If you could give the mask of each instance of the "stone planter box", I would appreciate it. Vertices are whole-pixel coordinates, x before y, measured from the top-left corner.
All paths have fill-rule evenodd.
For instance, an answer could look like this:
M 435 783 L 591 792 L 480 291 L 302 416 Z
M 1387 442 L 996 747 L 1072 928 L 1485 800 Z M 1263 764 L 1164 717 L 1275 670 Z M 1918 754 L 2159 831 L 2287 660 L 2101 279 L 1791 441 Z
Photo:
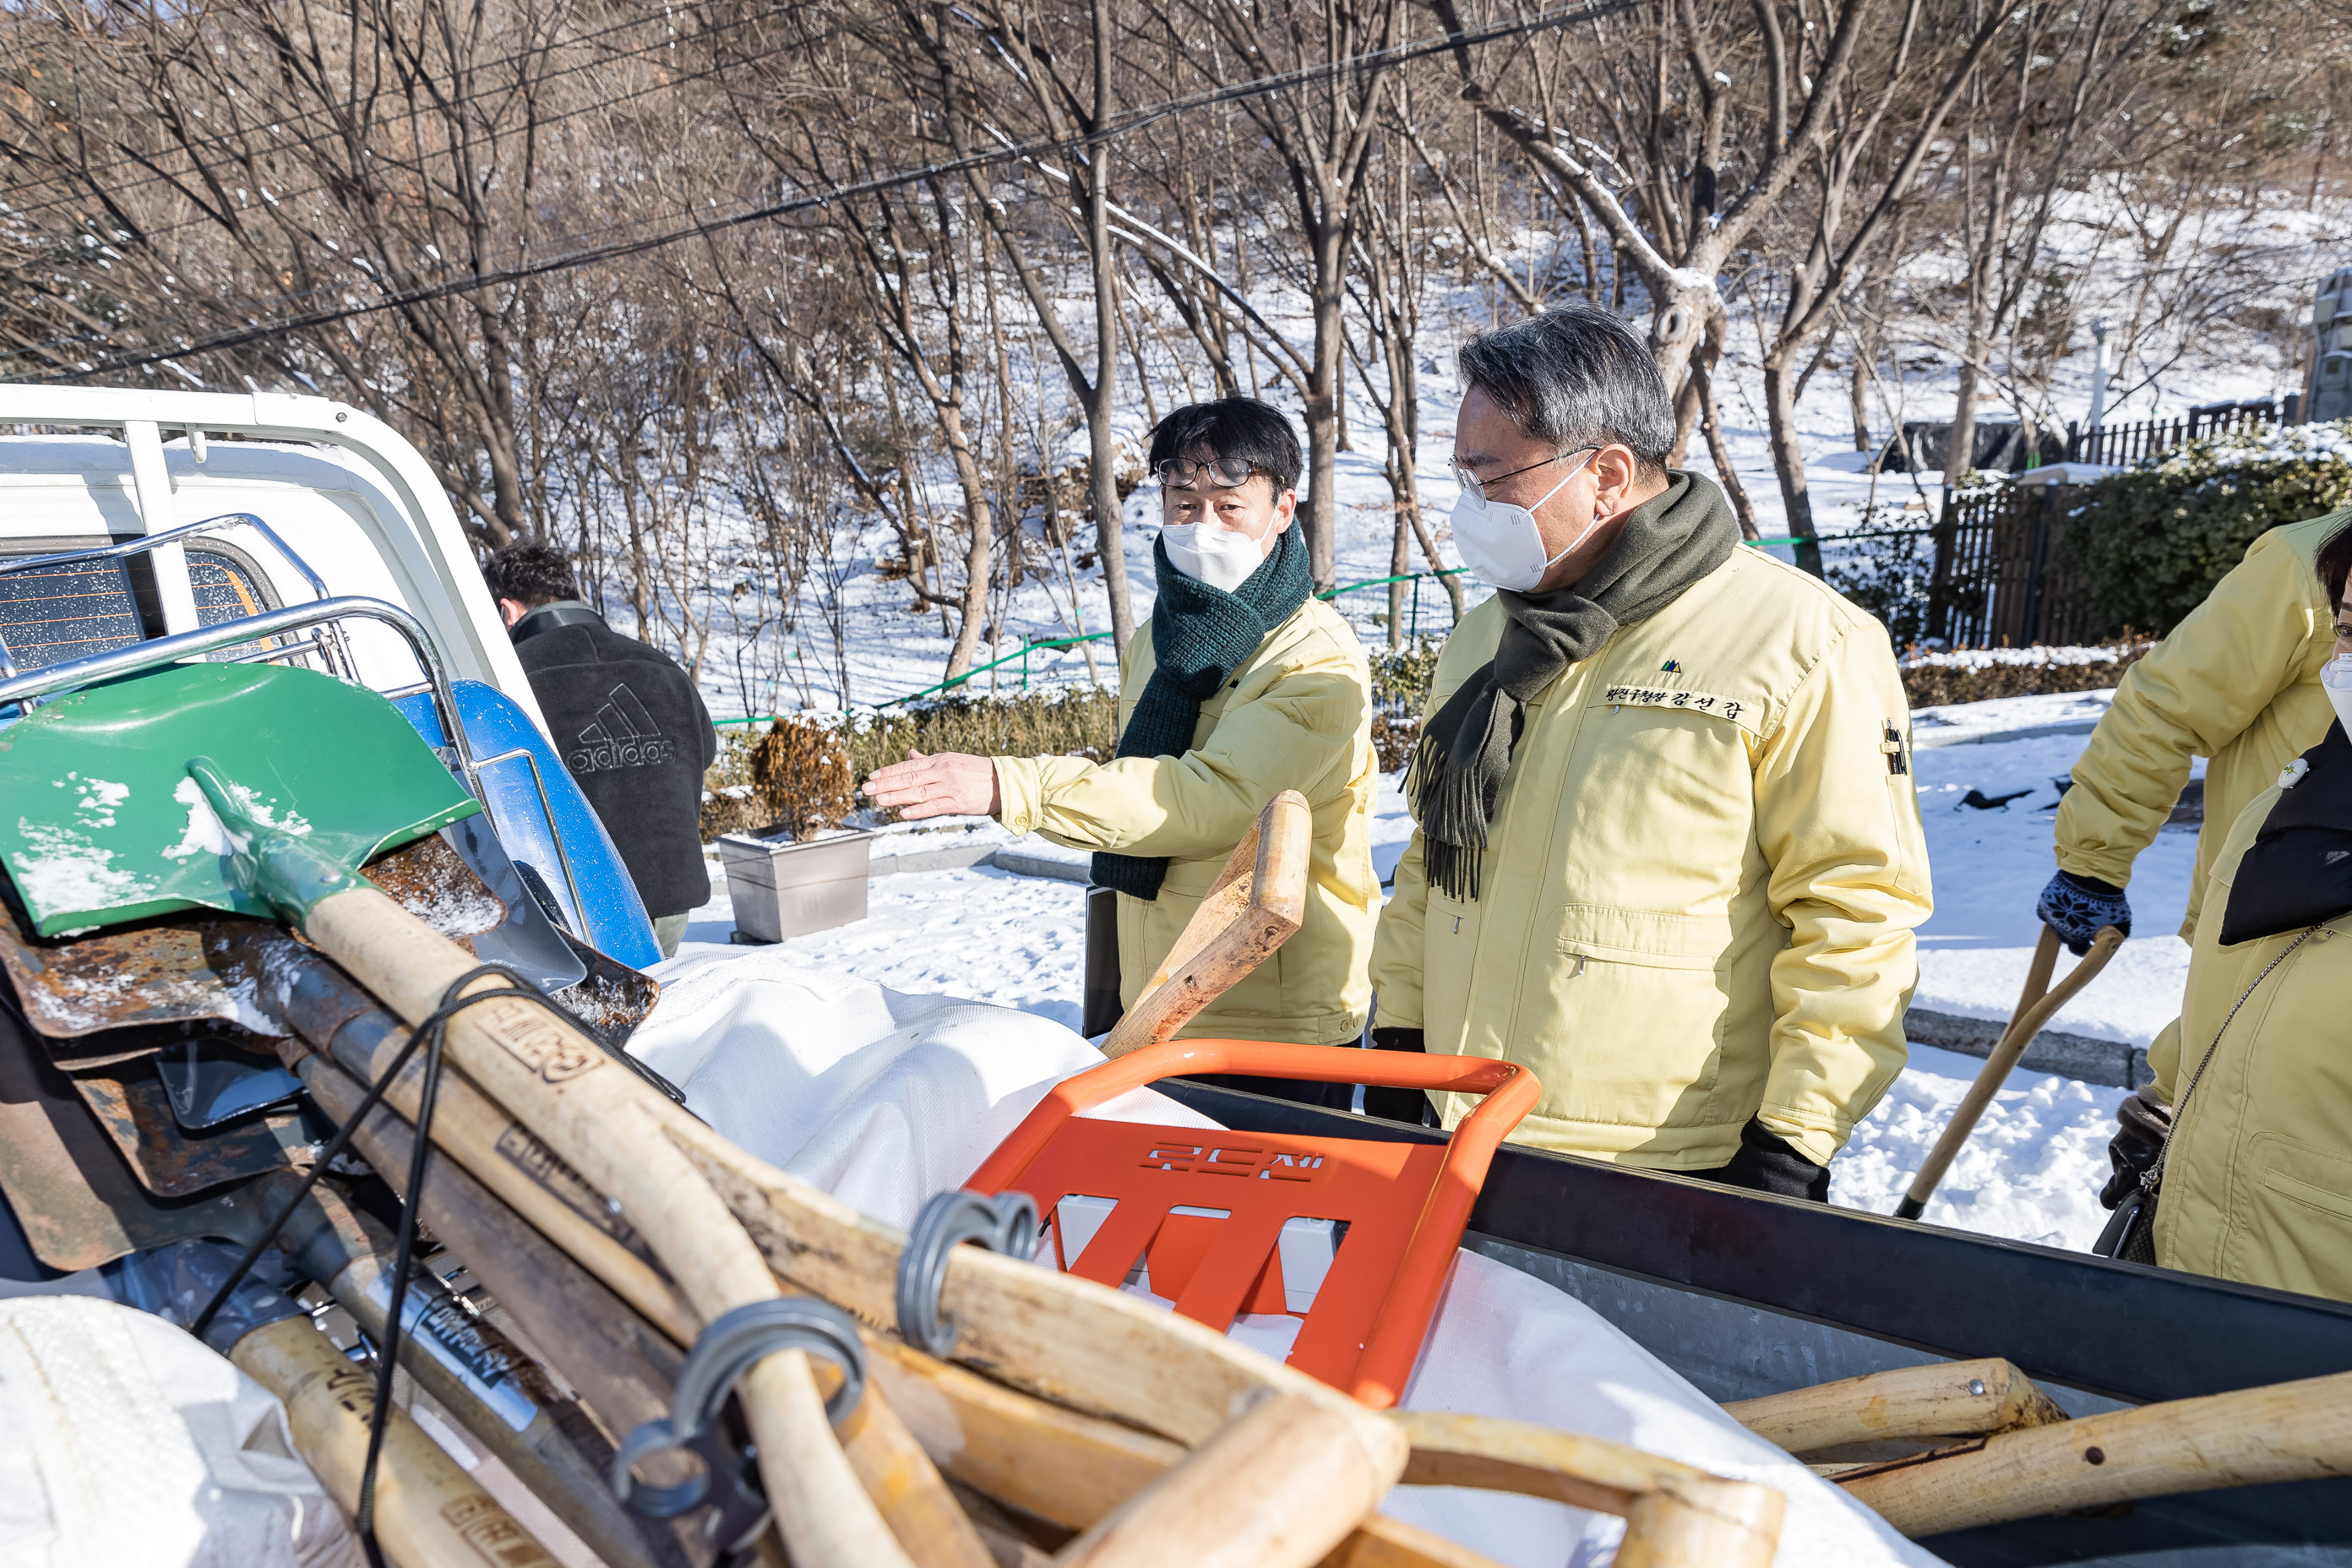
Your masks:
M 845 833 L 807 841 L 746 834 L 724 834 L 717 839 L 733 907 L 737 942 L 769 943 L 850 923 L 866 917 L 872 833 Z

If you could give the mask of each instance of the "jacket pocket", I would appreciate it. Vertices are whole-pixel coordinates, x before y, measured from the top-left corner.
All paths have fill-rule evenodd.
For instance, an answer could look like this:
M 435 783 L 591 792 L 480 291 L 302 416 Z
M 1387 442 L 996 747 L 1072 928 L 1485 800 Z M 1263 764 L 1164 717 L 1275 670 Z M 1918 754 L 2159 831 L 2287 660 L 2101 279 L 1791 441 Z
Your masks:
M 2274 1133 L 2263 1133 L 2251 1140 L 2237 1201 L 2225 1252 L 2227 1275 L 2232 1279 L 2341 1300 L 2352 1300 L 2352 1156 L 2311 1146 Z
M 1546 1091 L 1538 1114 L 1582 1122 L 1644 1130 L 1712 1125 L 1727 1119 L 1717 1104 L 1727 1076 L 1727 1042 L 1732 1003 L 1714 973 L 1717 955 L 1596 956 L 1563 941 L 1554 955 L 1532 963 L 1521 982 L 1520 1017 L 1548 1020 L 1547 1037 L 1525 1041 L 1517 1054 L 1532 1067 Z M 1735 1069 L 1729 1075 L 1743 1081 L 1750 1074 Z
M 1631 963 L 1661 969 L 1712 971 L 1722 964 L 1736 941 L 1738 926 L 1727 906 L 1696 913 L 1578 903 L 1559 910 L 1554 916 L 1559 950 L 1569 957 Z

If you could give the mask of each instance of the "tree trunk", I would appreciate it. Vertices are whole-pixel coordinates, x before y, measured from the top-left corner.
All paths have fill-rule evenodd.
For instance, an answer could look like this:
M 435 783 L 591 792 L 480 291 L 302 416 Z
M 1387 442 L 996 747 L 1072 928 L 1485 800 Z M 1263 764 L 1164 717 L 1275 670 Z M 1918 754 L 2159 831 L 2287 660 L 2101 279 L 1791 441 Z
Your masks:
M 1090 443 L 1090 501 L 1097 529 L 1097 549 L 1108 601 L 1113 647 L 1123 651 L 1135 628 L 1124 550 L 1122 507 L 1117 486 L 1114 416 L 1119 320 L 1117 260 L 1108 226 L 1109 145 L 1106 141 L 1093 148 L 1088 209 L 1095 279 L 1097 346 L 1093 403 L 1087 409 Z M 1096 25 L 1099 48 L 1097 70 L 1108 75 L 1106 18 L 1097 14 Z
M 965 563 L 967 577 L 961 606 L 961 617 L 944 674 L 950 679 L 968 672 L 987 613 L 987 600 L 992 561 L 992 520 L 984 481 L 962 426 L 961 411 L 951 404 L 941 404 L 940 416 L 941 431 L 954 462 L 961 488 L 964 491 L 970 536 Z
M 1743 538 L 1751 541 L 1761 537 L 1750 500 L 1736 471 L 1721 426 L 1719 406 L 1712 390 L 1711 375 L 1702 362 L 1694 362 L 1694 382 L 1701 405 L 1701 419 L 1711 458 L 1723 487 L 1734 508 Z
M 1784 341 L 1765 362 L 1764 381 L 1769 441 L 1785 510 L 1789 535 L 1803 542 L 1797 545 L 1797 565 L 1818 577 L 1822 574 L 1822 563 L 1806 485 L 1801 446 L 1794 404 L 1794 346 Z
M 1312 579 L 1317 591 L 1328 590 L 1336 582 L 1336 459 L 1338 438 L 1337 403 L 1344 322 L 1341 310 L 1344 282 L 1338 234 L 1334 230 L 1318 237 L 1316 258 L 1315 337 L 1306 406 L 1308 444 L 1308 493 L 1302 511 Z

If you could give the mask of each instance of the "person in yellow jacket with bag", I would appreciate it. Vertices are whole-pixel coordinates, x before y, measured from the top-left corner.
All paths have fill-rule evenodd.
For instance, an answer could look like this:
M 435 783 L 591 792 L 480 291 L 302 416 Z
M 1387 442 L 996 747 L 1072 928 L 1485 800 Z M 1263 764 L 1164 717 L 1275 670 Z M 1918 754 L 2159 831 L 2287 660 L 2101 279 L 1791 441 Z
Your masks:
M 2148 1053 L 2155 1081 L 2125 1101 L 2110 1152 L 2115 1174 L 2102 1198 L 2111 1208 L 2137 1186 L 2155 1190 L 2154 1257 L 2159 1266 L 2352 1301 L 2352 1052 L 2345 1049 L 2345 1020 L 2352 1012 L 2352 749 L 2344 720 L 2352 713 L 2352 620 L 2339 608 L 2352 553 L 2352 526 L 2338 518 L 2318 553 L 2314 577 L 2336 608 L 2318 689 L 2332 718 L 2318 743 L 2290 763 L 2231 821 L 2216 851 L 2196 932 L 2180 1026 L 2159 1038 Z M 2293 600 L 2276 609 L 2282 618 L 2300 619 Z
M 1572 305 L 1473 341 L 1460 353 L 1466 391 L 1456 423 L 1454 539 L 1467 565 L 1503 591 L 1464 618 L 1443 651 L 1408 785 L 1417 825 L 1375 938 L 1376 1046 L 1507 1058 L 1532 1068 L 1543 1096 L 1514 1137 L 1537 1146 L 1814 1199 L 1827 1196 L 1830 1160 L 1906 1063 L 1903 1016 L 1917 975 L 1913 935 L 1932 904 L 1911 763 L 1907 702 L 1884 626 L 1815 579 L 1740 545 L 1729 505 L 1711 480 L 1664 467 L 1675 430 L 1670 400 L 1646 346 L 1613 315 Z M 1420 1105 L 1373 1089 L 1367 1109 L 1412 1116 Z M 1449 1124 L 1469 1105 L 1448 1096 Z
M 1115 760 L 933 754 L 875 771 L 865 788 L 870 799 L 911 819 L 947 814 L 995 815 L 1009 829 L 1094 852 L 1094 882 L 1118 889 L 1122 1003 L 1131 1006 L 1260 810 L 1286 788 L 1306 795 L 1314 822 L 1308 890 L 1301 929 L 1266 962 L 1202 1011 L 1181 1034 L 1309 1044 L 1353 1044 L 1361 1037 L 1370 996 L 1366 969 L 1380 889 L 1370 856 L 1370 816 L 1376 781 L 1368 660 L 1355 631 L 1312 591 L 1295 510 L 1302 452 L 1287 418 L 1262 402 L 1234 397 L 1174 410 L 1152 432 L 1149 463 L 1161 488 L 1162 527 L 1155 546 L 1158 602 L 1121 653 L 1120 737 Z M 1293 1097 L 1322 1100 L 1327 1086 L 1298 1086 Z
M 2038 900 L 2037 912 L 2080 956 L 2102 925 L 2132 928 L 2126 889 L 2135 859 L 2151 842 L 2177 805 L 2195 757 L 2207 757 L 2203 823 L 2181 938 L 2193 942 L 2207 883 L 2222 839 L 2247 802 L 2271 784 L 2281 767 L 2318 741 L 2331 716 L 2317 674 L 2330 655 L 2332 610 L 2315 574 L 2315 552 L 2348 515 L 2340 511 L 2262 534 L 2202 603 L 2127 671 L 2072 773 L 2055 823 L 2057 869 Z

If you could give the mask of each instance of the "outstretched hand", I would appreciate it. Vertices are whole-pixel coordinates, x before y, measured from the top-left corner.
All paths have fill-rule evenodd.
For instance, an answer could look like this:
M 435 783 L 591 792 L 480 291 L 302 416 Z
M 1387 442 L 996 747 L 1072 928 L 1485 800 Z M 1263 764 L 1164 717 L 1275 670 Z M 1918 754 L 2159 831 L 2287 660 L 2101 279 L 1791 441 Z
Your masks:
M 990 758 L 954 752 L 926 755 L 917 752 L 908 760 L 876 770 L 866 781 L 862 793 L 876 806 L 898 808 L 902 819 L 914 820 L 947 815 L 997 815 L 1001 805 L 993 763 Z

